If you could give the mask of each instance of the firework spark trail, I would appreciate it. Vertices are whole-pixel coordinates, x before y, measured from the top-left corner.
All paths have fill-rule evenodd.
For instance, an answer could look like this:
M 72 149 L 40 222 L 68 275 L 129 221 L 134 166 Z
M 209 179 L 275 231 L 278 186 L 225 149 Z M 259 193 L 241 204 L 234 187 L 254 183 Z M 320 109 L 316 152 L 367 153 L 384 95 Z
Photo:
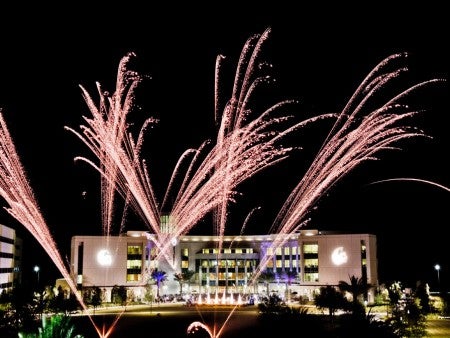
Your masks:
M 106 152 L 108 148 L 101 145 L 106 144 L 111 147 L 121 147 L 123 144 L 127 126 L 126 119 L 133 106 L 134 96 L 134 92 L 136 88 L 141 81 L 141 77 L 135 72 L 129 70 L 128 65 L 134 54 L 130 53 L 122 58 L 119 64 L 116 85 L 116 90 L 110 98 L 103 90 L 98 82 L 97 85 L 97 90 L 99 94 L 100 102 L 97 106 L 85 88 L 81 86 L 82 94 L 88 107 L 92 114 L 93 118 L 85 120 L 91 129 L 85 129 L 86 137 L 90 139 L 89 147 L 100 159 L 100 171 L 109 174 L 101 176 L 101 194 L 103 231 L 104 235 L 109 235 L 111 231 L 112 219 L 114 212 L 114 203 L 116 191 L 115 185 L 118 174 L 118 169 L 113 160 Z M 91 135 L 90 131 L 95 131 Z
M 176 224 L 184 225 L 177 227 L 173 236 L 177 237 L 189 231 L 204 215 L 220 205 L 225 193 L 229 201 L 234 201 L 236 187 L 245 180 L 269 166 L 274 165 L 285 158 L 292 148 L 282 148 L 274 146 L 290 132 L 331 115 L 315 117 L 301 122 L 279 133 L 272 133 L 266 132 L 267 128 L 280 121 L 275 118 L 270 119 L 270 114 L 274 110 L 269 110 L 241 129 L 233 132 L 239 133 L 241 137 L 232 136 L 224 139 L 225 148 L 214 147 L 207 155 L 205 159 L 194 173 L 185 190 L 181 191 L 171 212 Z M 230 154 L 222 149 L 228 149 L 227 142 L 233 142 L 236 151 Z M 223 189 L 222 182 L 227 178 L 231 188 L 227 191 Z M 170 243 L 166 243 L 165 250 L 170 250 Z
M 246 227 L 249 221 L 252 216 L 256 211 L 261 209 L 262 208 L 258 206 L 258 207 L 253 208 L 248 214 L 245 219 L 241 228 L 239 235 L 233 238 L 233 239 L 230 243 L 229 248 L 232 248 L 233 243 L 234 245 L 235 240 L 239 239 L 243 234 Z
M 193 333 L 199 330 L 200 328 L 204 330 L 208 333 L 210 338 L 215 338 L 219 337 L 215 335 L 215 332 L 212 332 L 210 328 L 205 324 L 198 321 L 195 321 L 189 325 L 187 329 L 187 333 L 188 335 Z
M 235 305 L 230 311 L 230 312 L 225 320 L 222 324 L 220 328 L 216 334 L 216 326 L 215 322 L 212 331 L 211 328 L 207 325 L 201 322 L 197 321 L 192 322 L 188 327 L 186 331 L 188 335 L 196 332 L 199 328 L 203 329 L 209 334 L 210 338 L 219 338 L 221 335 L 231 317 L 234 313 L 238 307 L 238 305 Z M 201 316 L 201 313 L 198 314 Z M 197 310 L 198 312 L 198 307 Z
M 253 78 L 262 43 L 267 39 L 268 29 L 262 36 L 256 35 L 248 40 L 241 55 L 235 79 L 232 98 L 224 109 L 216 145 L 206 142 L 198 149 L 189 149 L 182 156 L 173 171 L 163 203 L 165 209 L 169 197 L 176 189 L 175 181 L 182 180 L 173 205 L 169 209 L 176 228 L 171 235 L 162 234 L 159 228 L 159 223 L 161 212 L 151 186 L 146 162 L 139 159 L 140 147 L 135 145 L 131 135 L 127 133 L 125 123 L 116 124 L 104 122 L 104 115 L 97 112 L 107 110 L 105 106 L 97 108 L 88 94 L 84 90 L 84 96 L 93 115 L 93 119 L 84 118 L 88 125 L 81 126 L 81 133 L 66 127 L 80 138 L 96 156 L 100 166 L 81 156 L 75 159 L 86 161 L 102 174 L 109 186 L 114 186 L 156 235 L 156 244 L 161 250 L 161 254 L 168 258 L 172 239 L 188 232 L 200 219 L 213 210 L 220 210 L 218 221 L 218 234 L 223 234 L 226 218 L 227 203 L 234 202 L 237 186 L 245 180 L 262 170 L 285 159 L 294 148 L 281 146 L 280 142 L 287 134 L 307 124 L 323 117 L 315 117 L 291 126 L 283 131 L 279 131 L 281 125 L 292 120 L 292 116 L 275 117 L 276 113 L 295 104 L 293 100 L 281 101 L 266 110 L 256 118 L 250 120 L 249 100 L 256 88 L 268 80 L 260 75 Z M 124 121 L 131 107 L 116 105 L 113 111 L 114 121 Z M 132 99 L 122 100 L 116 99 L 121 92 L 133 97 L 133 91 L 120 89 L 112 96 L 119 102 L 132 102 Z M 180 167 L 191 158 L 186 172 L 181 172 Z M 110 129 L 111 124 L 123 126 L 119 131 Z M 123 69 L 117 73 L 119 77 L 128 73 Z M 117 80 L 118 85 L 127 81 Z M 118 132 L 125 134 L 118 136 Z
M 228 155 L 223 159 L 226 166 L 225 171 L 225 176 L 221 183 L 223 191 L 221 203 L 215 211 L 214 216 L 217 234 L 221 239 L 224 235 L 227 218 L 227 214 L 229 199 L 227 198 L 228 192 L 234 189 L 231 175 L 227 175 L 227 173 L 233 171 L 232 158 L 236 153 L 239 154 L 240 134 L 235 132 L 241 128 L 242 124 L 245 120 L 245 116 L 252 110 L 247 107 L 248 100 L 255 89 L 262 81 L 260 75 L 255 79 L 252 78 L 255 68 L 255 64 L 259 56 L 262 47 L 269 35 L 271 29 L 267 29 L 262 35 L 256 34 L 250 37 L 245 43 L 239 59 L 237 69 L 235 74 L 233 90 L 229 104 L 225 107 L 223 117 L 220 123 L 217 139 L 217 146 Z M 216 88 L 220 88 L 220 67 L 221 63 L 217 61 L 216 78 Z M 219 107 L 220 91 L 216 89 L 215 107 Z M 226 145 L 225 139 L 230 134 L 232 138 L 229 146 Z M 219 244 L 218 252 L 221 251 L 222 242 L 220 239 Z M 218 61 L 222 60 L 219 57 Z
M 397 149 L 394 144 L 405 138 L 426 136 L 421 132 L 400 123 L 418 113 L 398 102 L 413 92 L 422 87 L 442 80 L 431 80 L 414 85 L 386 101 L 375 109 L 371 108 L 371 101 L 385 88 L 407 71 L 404 67 L 388 70 L 392 63 L 403 59 L 404 54 L 398 54 L 388 57 L 372 70 L 357 89 L 340 114 L 324 114 L 293 125 L 280 132 L 274 128 L 289 120 L 291 116 L 274 117 L 275 112 L 295 102 L 287 100 L 275 104 L 256 118 L 250 119 L 249 99 L 260 85 L 271 81 L 268 77 L 255 73 L 256 63 L 262 46 L 268 35 L 269 29 L 264 34 L 252 36 L 245 44 L 239 60 L 231 98 L 223 110 L 222 117 L 219 122 L 219 75 L 223 57 L 219 56 L 216 61 L 216 102 L 215 106 L 216 122 L 220 124 L 215 146 L 208 141 L 198 149 L 189 149 L 182 155 L 173 172 L 163 202 L 164 207 L 176 188 L 175 181 L 181 180 L 175 202 L 169 210 L 176 228 L 171 235 L 161 234 L 159 230 L 160 209 L 152 190 L 146 162 L 139 160 L 139 152 L 130 135 L 118 137 L 122 142 L 109 142 L 107 135 L 111 132 L 101 123 L 82 127 L 83 135 L 72 130 L 97 155 L 102 167 L 95 167 L 112 183 L 117 184 L 118 191 L 130 201 L 131 205 L 156 233 L 157 245 L 165 256 L 171 247 L 171 239 L 186 233 L 209 212 L 214 211 L 217 234 L 222 237 L 225 228 L 228 203 L 234 202 L 238 185 L 265 168 L 275 164 L 287 157 L 293 148 L 279 146 L 283 137 L 309 123 L 328 117 L 335 117 L 336 121 L 309 169 L 284 203 L 272 226 L 273 231 L 278 235 L 272 245 L 280 247 L 287 239 L 289 234 L 299 229 L 306 221 L 306 216 L 319 200 L 344 176 L 365 161 L 377 159 L 377 154 L 383 150 Z M 182 172 L 180 167 L 190 160 L 186 171 Z M 126 119 L 125 113 L 118 109 L 115 113 Z M 260 268 L 264 270 L 266 262 L 264 258 Z
M 285 100 L 275 104 L 265 111 L 258 117 L 251 119 L 252 110 L 249 106 L 250 100 L 255 92 L 261 85 L 268 84 L 274 81 L 270 75 L 262 75 L 255 71 L 260 68 L 258 62 L 263 47 L 269 36 L 271 29 L 267 28 L 262 34 L 256 34 L 250 37 L 246 42 L 241 53 L 235 75 L 231 99 L 225 107 L 220 124 L 217 139 L 217 145 L 219 152 L 224 154 L 224 158 L 219 162 L 217 170 L 223 172 L 224 176 L 221 182 L 223 200 L 215 211 L 215 222 L 217 235 L 222 238 L 226 228 L 228 204 L 233 200 L 226 197 L 228 192 L 234 191 L 243 180 L 239 180 L 239 174 L 247 179 L 260 171 L 285 159 L 294 148 L 282 147 L 280 143 L 284 137 L 309 124 L 325 118 L 336 118 L 335 114 L 322 114 L 285 127 L 269 129 L 275 125 L 289 121 L 293 117 L 286 114 L 282 117 L 274 117 L 273 113 L 297 103 L 293 100 Z M 224 57 L 219 57 L 216 63 L 216 88 L 220 86 L 220 68 Z M 219 106 L 219 91 L 216 89 L 215 107 Z M 219 240 L 219 252 L 223 241 Z M 218 123 L 218 115 L 216 110 L 216 123 Z M 240 161 L 248 161 L 245 166 Z
M 100 337 L 108 337 L 117 321 L 119 317 L 110 328 L 106 334 L 103 334 L 93 320 L 92 316 L 87 311 L 87 307 L 81 295 L 78 291 L 73 279 L 66 267 L 55 242 L 43 217 L 40 211 L 33 192 L 31 188 L 9 132 L 6 123 L 0 109 L 0 194 L 9 206 L 4 209 L 26 228 L 40 244 L 51 259 L 67 283 L 72 292 L 83 309 Z
M 91 119 L 84 117 L 87 126 L 81 126 L 82 134 L 69 127 L 64 128 L 77 135 L 98 158 L 99 165 L 83 157 L 75 157 L 75 161 L 79 160 L 84 161 L 97 170 L 101 175 L 101 184 L 102 222 L 103 234 L 109 239 L 113 220 L 115 196 L 117 192 L 124 198 L 125 205 L 119 232 L 122 231 L 125 214 L 129 204 L 155 232 L 159 233 L 159 214 L 157 210 L 157 204 L 147 172 L 145 161 L 139 166 L 138 154 L 142 147 L 144 134 L 149 125 L 158 122 L 151 118 L 145 120 L 135 143 L 128 133 L 127 117 L 133 108 L 135 90 L 142 79 L 137 73 L 128 69 L 128 64 L 135 55 L 131 52 L 121 59 L 117 73 L 116 90 L 111 96 L 103 92 L 99 83 L 97 83 L 97 89 L 100 99 L 98 107 L 84 87 L 80 86 L 83 97 L 92 115 Z M 101 330 L 93 323 L 100 337 L 109 337 L 121 315 L 120 314 L 106 332 Z M 129 173 L 133 177 L 125 178 L 123 172 Z M 131 194 L 129 189 L 134 189 L 139 194 Z M 142 203 L 146 208 L 138 208 Z M 170 261 L 166 253 L 165 260 Z M 159 242 L 155 244 L 160 247 Z
M 382 61 L 363 81 L 340 114 L 326 114 L 308 119 L 279 131 L 281 124 L 291 120 L 291 116 L 274 117 L 274 113 L 296 102 L 288 100 L 277 103 L 252 120 L 250 100 L 261 85 L 269 83 L 272 79 L 256 72 L 261 49 L 269 34 L 269 29 L 262 34 L 252 36 L 245 44 L 238 62 L 231 98 L 219 118 L 220 72 L 223 56 L 219 55 L 216 62 L 215 119 L 219 125 L 216 144 L 208 150 L 211 143 L 207 141 L 198 149 L 189 149 L 182 155 L 173 172 L 163 202 L 164 207 L 176 186 L 174 182 L 182 176 L 181 185 L 171 210 L 176 228 L 172 234 L 162 234 L 159 227 L 161 211 L 153 190 L 146 161 L 139 159 L 145 131 L 155 120 L 151 118 L 145 122 L 136 141 L 128 131 L 127 117 L 134 107 L 135 90 L 142 79 L 137 73 L 128 69 L 129 62 L 135 55 L 130 53 L 120 61 L 115 91 L 111 97 L 97 84 L 100 101 L 98 105 L 81 85 L 82 94 L 92 115 L 92 119 L 84 117 L 85 125 L 80 126 L 81 132 L 65 127 L 79 137 L 98 159 L 99 165 L 84 157 L 75 157 L 89 164 L 101 174 L 102 224 L 104 234 L 110 235 L 114 209 L 115 196 L 117 191 L 156 235 L 154 241 L 167 261 L 171 262 L 168 252 L 172 238 L 185 234 L 208 213 L 214 210 L 217 235 L 222 238 L 225 230 L 228 203 L 234 202 L 238 185 L 267 167 L 274 165 L 286 158 L 294 148 L 287 148 L 279 145 L 283 137 L 308 124 L 324 118 L 337 117 L 334 125 L 309 169 L 285 201 L 272 226 L 276 235 L 272 247 L 276 248 L 284 244 L 292 233 L 303 225 L 309 212 L 325 194 L 343 177 L 363 162 L 377 159 L 379 151 L 396 149 L 394 144 L 406 138 L 427 136 L 400 123 L 417 114 L 399 101 L 418 89 L 441 80 L 437 79 L 423 82 L 408 88 L 365 115 L 371 99 L 408 69 L 385 70 L 392 62 L 403 58 L 404 54 L 396 54 Z M 65 266 L 36 203 L 3 118 L 0 113 L 0 192 L 9 206 L 6 210 L 29 230 L 50 256 L 77 297 L 76 287 Z M 262 259 L 252 279 L 255 280 L 271 258 L 267 256 Z M 188 170 L 183 173 L 180 166 L 190 159 Z M 219 337 L 221 330 L 217 335 L 208 331 L 212 337 Z
M 377 154 L 384 150 L 400 149 L 393 145 L 404 139 L 416 137 L 429 137 L 421 131 L 403 124 L 404 120 L 412 117 L 418 113 L 399 101 L 418 89 L 444 80 L 437 79 L 421 82 L 401 91 L 395 96 L 387 100 L 377 108 L 370 111 L 361 117 L 368 108 L 368 102 L 393 80 L 399 77 L 407 68 L 402 68 L 392 71 L 383 71 L 394 61 L 406 55 L 396 54 L 385 59 L 373 69 L 358 88 L 341 113 L 311 165 L 304 176 L 290 194 L 280 210 L 272 226 L 272 230 L 277 236 L 272 246 L 276 248 L 284 244 L 287 240 L 289 234 L 298 230 L 302 225 L 307 215 L 322 197 L 343 177 L 362 163 L 371 160 L 378 160 Z M 253 279 L 255 280 L 271 258 L 267 255 L 261 262 Z
M 86 306 L 78 292 L 75 284 L 66 267 L 54 240 L 44 219 L 40 211 L 33 192 L 31 188 L 9 132 L 6 123 L 0 109 L 0 194 L 9 206 L 4 209 L 26 228 L 35 238 L 52 260 L 66 281 L 82 307 L 86 310 Z
M 377 184 L 385 182 L 398 181 L 411 181 L 423 183 L 431 185 L 437 187 L 446 191 L 450 192 L 450 188 L 436 182 L 423 179 L 406 177 L 402 177 L 398 178 L 393 178 L 376 181 L 369 183 L 369 185 Z
M 87 125 L 81 126 L 82 134 L 69 127 L 64 127 L 78 136 L 99 159 L 100 164 L 98 165 L 84 157 L 76 157 L 75 160 L 81 160 L 87 162 L 102 174 L 102 200 L 107 199 L 103 203 L 103 217 L 108 223 L 104 225 L 105 235 L 109 234 L 110 224 L 112 217 L 114 197 L 114 191 L 118 191 L 126 201 L 132 204 L 138 212 L 149 212 L 141 216 L 157 234 L 159 230 L 159 219 L 158 208 L 151 184 L 147 175 L 145 161 L 139 166 L 137 155 L 142 146 L 143 135 L 149 124 L 156 123 L 154 119 L 149 119 L 145 121 L 136 143 L 131 138 L 128 134 L 126 119 L 133 106 L 134 91 L 141 78 L 135 73 L 127 70 L 126 66 L 134 55 L 130 53 L 120 61 L 117 83 L 117 89 L 109 100 L 109 105 L 104 104 L 103 98 L 98 109 L 89 94 L 82 87 L 83 95 L 93 116 L 92 120 L 84 117 Z M 140 189 L 140 194 L 131 195 L 130 191 Z M 145 208 L 138 209 L 135 207 L 144 202 Z M 136 201 L 140 196 L 146 196 L 145 201 Z M 123 172 L 127 173 L 132 177 L 124 177 Z M 100 97 L 104 94 L 99 89 Z M 127 83 L 131 77 L 132 84 Z M 126 94 L 125 98 L 120 96 Z
M 232 309 L 223 323 L 217 333 L 216 332 L 216 325 L 214 324 L 212 331 L 211 328 L 207 325 L 198 321 L 193 322 L 188 326 L 187 331 L 186 331 L 188 335 L 193 333 L 197 331 L 199 328 L 203 329 L 209 334 L 210 338 L 219 338 L 221 335 L 231 317 L 236 310 L 238 306 L 239 305 L 235 305 Z

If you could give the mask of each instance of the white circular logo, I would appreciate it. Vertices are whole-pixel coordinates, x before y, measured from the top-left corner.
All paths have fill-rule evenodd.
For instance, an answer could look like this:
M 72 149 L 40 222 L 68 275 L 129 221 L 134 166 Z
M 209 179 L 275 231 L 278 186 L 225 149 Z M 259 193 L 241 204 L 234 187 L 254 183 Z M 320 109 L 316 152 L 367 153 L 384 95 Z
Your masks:
M 331 257 L 332 260 L 334 264 L 339 266 L 347 262 L 348 261 L 348 257 L 343 247 L 337 247 L 337 248 L 333 250 Z
M 100 265 L 105 266 L 110 266 L 112 263 L 112 256 L 109 251 L 110 250 L 104 249 L 103 249 L 99 251 L 97 255 L 97 260 Z

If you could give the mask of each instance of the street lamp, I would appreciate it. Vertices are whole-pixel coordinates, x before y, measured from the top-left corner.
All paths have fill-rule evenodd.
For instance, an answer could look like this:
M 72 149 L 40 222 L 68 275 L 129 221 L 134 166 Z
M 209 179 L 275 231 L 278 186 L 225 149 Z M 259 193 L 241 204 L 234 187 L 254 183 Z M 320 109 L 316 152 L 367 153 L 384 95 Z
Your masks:
M 34 267 L 34 272 L 36 272 L 37 276 L 37 283 L 39 286 L 39 275 L 40 267 L 36 265 Z
M 437 272 L 438 287 L 440 288 L 440 274 L 439 276 L 440 269 L 440 265 L 438 264 L 437 263 L 434 267 Z

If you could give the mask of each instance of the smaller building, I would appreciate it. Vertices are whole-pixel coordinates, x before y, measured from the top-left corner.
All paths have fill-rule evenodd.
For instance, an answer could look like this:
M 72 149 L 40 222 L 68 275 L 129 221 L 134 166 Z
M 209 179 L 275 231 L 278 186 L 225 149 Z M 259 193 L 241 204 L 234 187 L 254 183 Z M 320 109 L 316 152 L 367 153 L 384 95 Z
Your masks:
M 21 268 L 22 246 L 22 239 L 16 236 L 16 232 L 13 228 L 0 224 L 0 293 L 10 291 L 15 286 L 21 283 Z
M 130 231 L 120 236 L 73 236 L 71 246 L 71 273 L 79 288 L 98 287 L 103 290 L 105 300 L 110 301 L 112 288 L 125 285 L 131 297 L 142 300 L 148 290 L 152 271 L 157 269 L 166 272 L 166 279 L 158 291 L 160 295 L 177 295 L 182 290 L 190 296 L 195 295 L 233 295 L 264 294 L 268 292 L 279 293 L 283 298 L 293 293 L 310 298 L 318 291 L 321 286 L 331 285 L 337 286 L 340 281 L 349 281 L 350 276 L 361 278 L 372 286 L 378 285 L 376 241 L 375 234 L 343 234 L 323 232 L 316 230 L 303 230 L 297 233 L 285 235 L 276 234 L 264 235 L 225 236 L 220 239 L 216 236 L 182 236 L 171 243 L 169 251 L 161 255 L 157 247 L 154 236 L 146 232 Z M 174 275 L 190 271 L 194 276 L 183 287 Z M 372 290 L 367 297 L 369 302 L 374 301 L 374 295 Z M 272 275 L 271 280 L 263 280 L 262 276 Z M 153 284 L 153 293 L 157 292 Z

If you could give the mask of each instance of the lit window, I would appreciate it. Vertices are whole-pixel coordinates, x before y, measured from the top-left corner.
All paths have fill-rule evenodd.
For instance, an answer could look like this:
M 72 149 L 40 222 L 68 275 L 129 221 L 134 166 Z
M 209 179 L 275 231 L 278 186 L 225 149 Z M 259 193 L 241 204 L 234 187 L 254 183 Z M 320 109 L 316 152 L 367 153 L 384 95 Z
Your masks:
M 303 249 L 304 253 L 318 253 L 318 244 L 316 243 L 306 243 L 303 245 Z

